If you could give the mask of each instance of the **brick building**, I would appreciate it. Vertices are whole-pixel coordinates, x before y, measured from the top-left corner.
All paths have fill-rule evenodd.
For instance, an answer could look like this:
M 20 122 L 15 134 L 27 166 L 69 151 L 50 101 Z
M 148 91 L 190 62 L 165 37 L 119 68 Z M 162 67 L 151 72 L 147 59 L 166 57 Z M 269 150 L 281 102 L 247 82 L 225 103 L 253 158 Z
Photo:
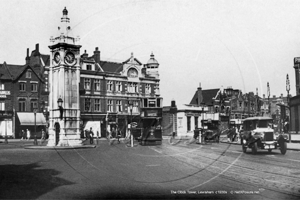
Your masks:
M 123 135 L 126 133 L 127 125 L 130 121 L 131 115 L 128 104 L 129 101 L 133 102 L 133 110 L 132 108 L 133 121 L 138 121 L 140 118 L 140 108 L 151 106 L 156 107 L 162 107 L 162 99 L 159 92 L 159 77 L 158 68 L 159 64 L 151 53 L 150 58 L 146 64 L 142 64 L 132 53 L 129 59 L 123 62 L 111 62 L 100 59 L 100 51 L 96 48 L 93 55 L 89 57 L 86 51 L 81 57 L 81 66 L 80 81 L 84 90 L 80 97 L 80 101 L 81 117 L 83 129 L 88 129 L 92 127 L 99 137 L 106 137 L 106 130 L 110 130 L 117 125 Z

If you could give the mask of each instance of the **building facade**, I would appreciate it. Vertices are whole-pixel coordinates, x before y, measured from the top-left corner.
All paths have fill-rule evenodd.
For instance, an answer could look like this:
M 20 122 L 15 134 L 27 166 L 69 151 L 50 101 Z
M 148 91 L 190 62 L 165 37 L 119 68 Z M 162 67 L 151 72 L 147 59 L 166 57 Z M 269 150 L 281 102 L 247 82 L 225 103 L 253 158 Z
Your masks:
M 81 117 L 83 129 L 89 129 L 91 126 L 98 137 L 106 137 L 107 131 L 117 127 L 121 132 L 124 137 L 127 130 L 127 125 L 132 117 L 135 122 L 140 121 L 141 108 L 150 107 L 162 107 L 162 99 L 159 92 L 159 75 L 158 68 L 159 64 L 152 53 L 147 63 L 143 64 L 131 54 L 130 58 L 122 62 L 111 62 L 100 59 L 100 51 L 96 47 L 94 53 L 90 58 L 86 52 L 81 57 L 81 71 L 80 80 L 84 90 L 80 96 L 81 108 Z M 132 102 L 133 107 L 130 111 L 128 103 Z

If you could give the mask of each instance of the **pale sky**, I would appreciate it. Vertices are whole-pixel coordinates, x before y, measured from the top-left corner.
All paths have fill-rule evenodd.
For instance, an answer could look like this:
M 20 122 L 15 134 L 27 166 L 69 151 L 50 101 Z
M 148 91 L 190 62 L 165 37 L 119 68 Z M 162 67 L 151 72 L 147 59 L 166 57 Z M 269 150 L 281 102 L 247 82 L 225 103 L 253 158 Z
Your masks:
M 101 58 L 123 62 L 129 58 L 132 51 L 137 59 L 143 63 L 147 62 L 152 51 L 159 63 L 161 95 L 164 99 L 164 105 L 170 105 L 170 100 L 175 99 L 178 104 L 186 104 L 190 102 L 200 82 L 203 89 L 226 88 L 230 86 L 243 92 L 256 92 L 257 87 L 260 96 L 267 93 L 267 82 L 269 82 L 271 96 L 287 95 L 286 88 L 286 74 L 289 74 L 291 89 L 290 93 L 295 96 L 295 75 L 293 65 L 294 57 L 300 56 L 300 0 L 293 1 L 285 0 L 263 0 L 259 1 L 249 0 L 214 0 L 124 0 L 120 1 L 114 0 L 42 0 L 0 0 L 0 45 L 0 64 L 5 61 L 9 64 L 25 64 L 26 49 L 34 50 L 35 44 L 39 43 L 41 53 L 49 54 L 50 36 L 56 36 L 63 8 L 67 8 L 74 36 L 80 36 L 81 54 L 86 50 L 91 56 L 96 46 L 101 52 Z

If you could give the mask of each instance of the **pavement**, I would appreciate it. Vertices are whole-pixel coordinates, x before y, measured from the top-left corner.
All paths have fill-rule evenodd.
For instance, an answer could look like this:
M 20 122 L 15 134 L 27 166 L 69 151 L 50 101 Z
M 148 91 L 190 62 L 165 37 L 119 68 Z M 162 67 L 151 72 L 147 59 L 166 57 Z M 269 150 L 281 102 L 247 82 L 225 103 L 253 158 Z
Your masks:
M 41 146 L 40 141 L 39 139 L 38 141 L 38 145 L 34 145 L 34 139 L 27 140 L 13 139 L 8 139 L 8 144 L 18 144 L 24 146 L 25 149 L 38 149 L 45 150 L 66 149 L 70 149 L 91 148 L 95 148 L 98 144 L 109 141 L 105 138 L 100 138 L 96 139 L 95 137 L 93 145 L 92 143 L 91 145 L 88 140 L 83 139 L 83 144 L 85 145 L 79 146 L 70 146 L 60 147 L 58 146 L 54 147 L 50 147 L 46 146 L 47 142 L 46 140 Z M 287 142 L 287 149 L 289 150 L 300 151 L 300 134 L 291 134 L 291 143 Z M 241 145 L 240 142 L 228 142 L 228 140 L 227 135 L 221 135 L 220 138 L 220 142 L 223 143 L 228 143 L 236 145 Z M 185 140 L 189 140 L 193 137 L 192 136 L 185 136 L 176 136 L 175 139 Z M 4 139 L 0 139 L 0 145 L 5 144 L 5 140 Z M 172 136 L 163 136 L 163 139 L 168 139 Z M 116 141 L 118 140 L 114 139 L 110 141 L 113 142 L 118 142 Z M 124 140 L 120 137 L 120 141 Z

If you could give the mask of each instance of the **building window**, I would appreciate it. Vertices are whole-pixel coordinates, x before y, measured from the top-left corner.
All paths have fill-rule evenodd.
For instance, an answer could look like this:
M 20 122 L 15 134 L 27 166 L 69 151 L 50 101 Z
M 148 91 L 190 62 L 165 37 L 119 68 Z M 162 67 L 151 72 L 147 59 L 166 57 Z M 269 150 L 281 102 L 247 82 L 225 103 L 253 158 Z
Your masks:
M 240 100 L 239 105 L 239 107 L 242 108 L 242 102 Z
M 89 98 L 85 98 L 84 111 L 92 111 L 90 110 L 91 108 L 91 99 Z
M 190 131 L 191 129 L 191 117 L 189 116 L 187 116 L 187 131 Z
M 122 82 L 118 81 L 116 83 L 116 91 L 121 92 L 122 90 Z
M 26 78 L 31 78 L 31 72 L 32 74 L 31 70 L 27 70 L 26 73 Z
M 26 111 L 26 103 L 25 99 L 19 99 L 19 111 Z
M 85 78 L 84 81 L 84 89 L 89 90 L 91 89 L 91 79 L 87 78 Z
M 112 100 L 108 100 L 107 107 L 107 111 L 109 112 L 113 112 L 113 101 Z
M 150 84 L 146 84 L 145 88 L 145 92 L 146 94 L 150 94 L 151 92 L 151 88 Z
M 94 82 L 94 87 L 95 85 L 94 89 L 95 87 L 95 91 L 100 91 L 100 79 L 95 79 Z
M 24 82 L 20 82 L 19 85 L 20 92 L 21 91 L 25 91 L 26 89 L 26 84 Z
M 5 102 L 4 101 L 0 101 L 0 109 L 1 111 L 5 111 Z
M 196 116 L 194 117 L 195 121 L 195 129 L 199 128 L 198 127 L 198 116 Z
M 107 84 L 107 91 L 113 91 L 113 81 L 108 81 Z
M 31 83 L 31 91 L 33 92 L 37 92 L 37 83 Z
M 0 83 L 0 90 L 4 90 L 4 84 L 2 83 Z
M 127 89 L 129 93 L 138 93 L 138 84 L 136 83 L 128 83 L 128 89 Z
M 31 100 L 30 104 L 30 108 L 33 113 L 34 109 L 36 109 L 37 107 L 37 101 L 38 100 L 34 99 L 32 100 Z
M 116 108 L 117 112 L 122 112 L 122 104 L 121 100 L 117 100 L 116 103 Z
M 95 99 L 94 102 L 95 107 L 95 111 L 99 111 L 98 112 L 102 109 L 99 108 L 101 108 L 100 105 L 100 99 Z
M 92 70 L 92 65 L 87 65 L 87 70 Z

